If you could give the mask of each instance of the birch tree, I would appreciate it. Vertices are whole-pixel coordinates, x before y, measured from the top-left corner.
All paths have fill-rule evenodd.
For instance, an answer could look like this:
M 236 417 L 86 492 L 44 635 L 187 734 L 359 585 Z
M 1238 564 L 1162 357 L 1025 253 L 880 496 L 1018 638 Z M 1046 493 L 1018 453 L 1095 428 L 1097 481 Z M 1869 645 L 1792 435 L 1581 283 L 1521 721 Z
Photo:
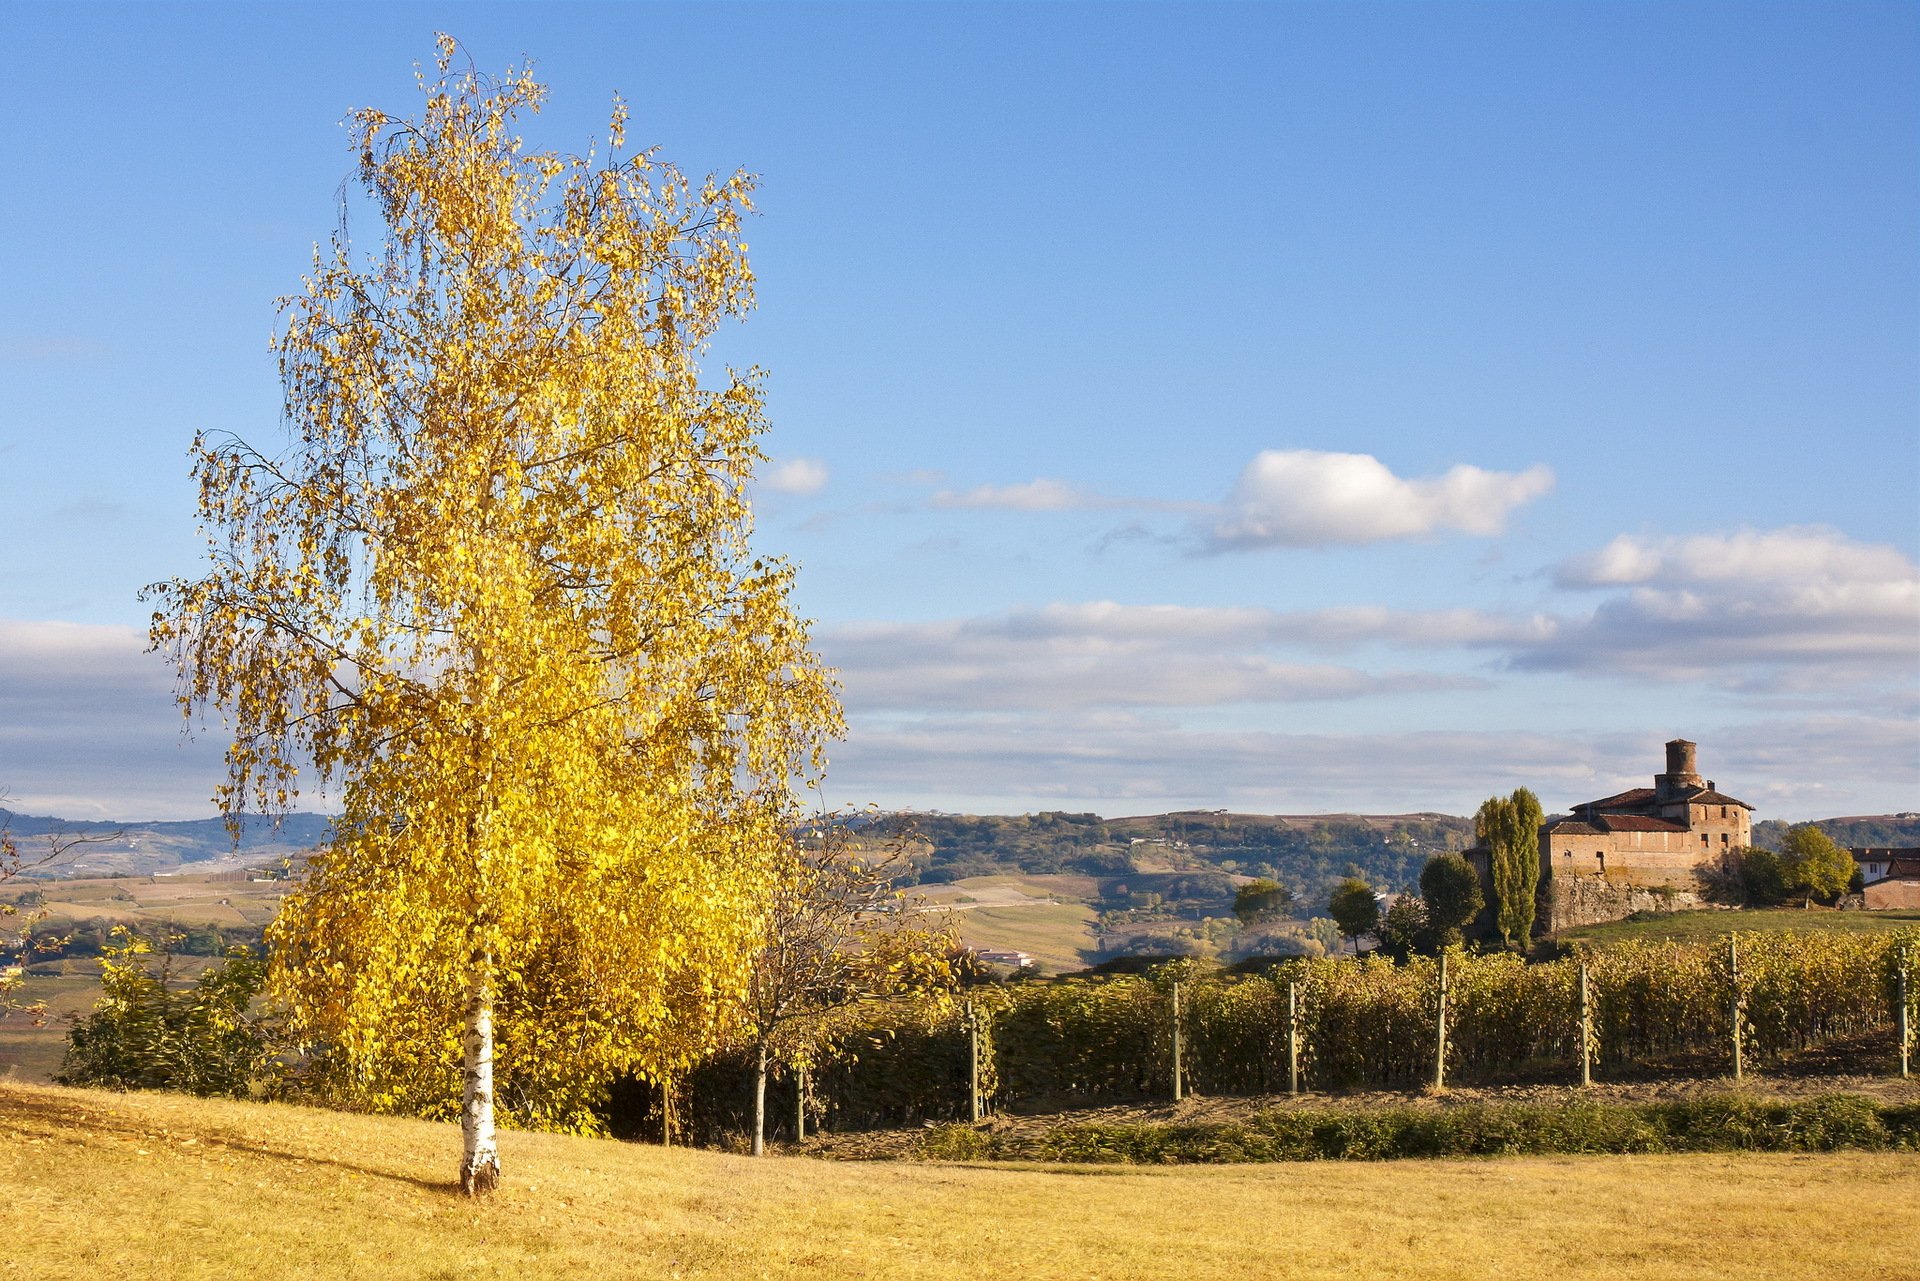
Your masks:
M 495 1121 L 589 1129 L 591 1084 L 622 1070 L 656 1076 L 709 1050 L 745 988 L 764 880 L 789 821 L 793 779 L 818 767 L 839 723 L 834 688 L 790 602 L 791 566 L 751 551 L 749 486 L 765 424 L 757 370 L 703 380 L 699 362 L 715 330 L 752 306 L 753 280 L 742 230 L 754 183 L 744 172 L 695 182 L 648 150 L 628 153 L 617 99 L 605 158 L 530 148 L 515 131 L 546 95 L 526 66 L 495 79 L 455 67 L 455 44 L 444 36 L 413 118 L 363 108 L 348 116 L 362 191 L 384 234 L 363 254 L 341 226 L 285 309 L 277 342 L 288 440 L 272 453 L 229 438 L 199 437 L 192 453 L 211 564 L 203 578 L 157 585 L 151 640 L 175 659 L 185 713 L 219 707 L 233 730 L 222 808 L 279 810 L 316 779 L 341 805 L 334 836 L 272 926 L 270 985 L 328 1083 L 367 1108 L 461 1117 L 461 1186 L 478 1196 L 498 1181 Z

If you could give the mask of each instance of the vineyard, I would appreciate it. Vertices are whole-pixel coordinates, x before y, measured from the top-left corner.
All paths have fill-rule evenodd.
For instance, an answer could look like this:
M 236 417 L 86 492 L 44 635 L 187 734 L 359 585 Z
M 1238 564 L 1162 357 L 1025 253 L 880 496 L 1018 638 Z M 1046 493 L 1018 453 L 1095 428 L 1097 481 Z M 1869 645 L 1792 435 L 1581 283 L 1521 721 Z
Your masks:
M 1774 1068 L 1813 1050 L 1856 1072 L 1901 1072 L 1920 1021 L 1920 930 L 1888 935 L 1787 933 L 1742 935 L 1718 944 L 1626 943 L 1531 966 L 1512 954 L 1454 954 L 1396 965 L 1378 957 L 1299 959 L 1249 977 L 1208 974 L 1180 962 L 1143 976 L 1019 983 L 975 989 L 944 1008 L 901 1004 L 865 1007 L 836 1028 L 804 1076 L 787 1073 L 784 1129 L 862 1129 L 970 1119 L 986 1111 L 1039 1112 L 1168 1097 L 1415 1088 L 1443 1083 L 1572 1082 L 1659 1074 L 1717 1076 Z M 666 1098 L 675 1130 L 696 1142 L 718 1142 L 744 1125 L 747 1065 L 723 1056 L 694 1071 Z M 614 1128 L 643 1133 L 635 1113 Z M 658 1098 L 646 1112 L 660 1125 Z

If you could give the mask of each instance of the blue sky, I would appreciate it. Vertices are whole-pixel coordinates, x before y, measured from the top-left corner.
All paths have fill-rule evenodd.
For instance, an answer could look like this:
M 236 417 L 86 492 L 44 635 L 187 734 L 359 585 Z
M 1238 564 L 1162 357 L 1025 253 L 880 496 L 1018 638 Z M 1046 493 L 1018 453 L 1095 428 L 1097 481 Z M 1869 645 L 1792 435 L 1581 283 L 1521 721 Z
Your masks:
M 358 104 L 412 110 L 411 67 L 444 28 L 485 68 L 531 56 L 554 92 L 529 141 L 574 149 L 601 133 L 614 90 L 633 104 L 631 135 L 691 170 L 749 168 L 762 182 L 752 241 L 761 307 L 713 356 L 767 368 L 773 420 L 759 541 L 801 562 L 800 599 L 843 678 L 853 728 L 829 775 L 829 801 L 979 810 L 1469 811 L 1481 796 L 1527 783 L 1558 808 L 1652 774 L 1666 737 L 1698 738 L 1705 771 L 1774 818 L 1920 808 L 1920 8 L 1802 5 L 27 6 L 10 14 L 10 198 L 0 216 L 0 782 L 21 809 L 140 818 L 207 813 L 219 730 L 180 744 L 163 667 L 139 653 L 139 585 L 197 567 L 185 445 L 199 427 L 273 440 L 279 393 L 266 343 L 352 168 L 339 119 Z

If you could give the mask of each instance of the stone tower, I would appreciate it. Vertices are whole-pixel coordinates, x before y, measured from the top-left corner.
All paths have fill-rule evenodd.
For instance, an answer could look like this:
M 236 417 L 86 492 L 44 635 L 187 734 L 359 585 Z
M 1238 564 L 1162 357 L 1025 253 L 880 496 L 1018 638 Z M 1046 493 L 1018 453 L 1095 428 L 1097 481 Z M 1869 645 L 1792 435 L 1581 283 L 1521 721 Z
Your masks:
M 1697 771 L 1697 744 L 1683 739 L 1675 739 L 1666 743 L 1666 772 L 1655 776 L 1656 797 L 1660 800 L 1674 799 L 1703 789 L 1704 783 Z

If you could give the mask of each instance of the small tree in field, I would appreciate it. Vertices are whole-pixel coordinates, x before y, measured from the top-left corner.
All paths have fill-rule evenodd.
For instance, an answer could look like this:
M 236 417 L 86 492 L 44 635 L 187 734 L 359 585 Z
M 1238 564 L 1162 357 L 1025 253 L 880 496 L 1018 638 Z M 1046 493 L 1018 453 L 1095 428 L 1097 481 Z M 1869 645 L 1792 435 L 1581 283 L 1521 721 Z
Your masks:
M 753 958 L 744 1011 L 747 1039 L 754 1056 L 752 1153 L 764 1154 L 766 1091 L 770 1063 L 783 1057 L 798 1073 L 805 1070 L 832 1015 L 860 1003 L 913 992 L 942 994 L 952 985 L 955 941 L 949 932 L 925 926 L 894 885 L 904 866 L 902 837 L 873 852 L 856 846 L 845 824 L 829 820 L 816 825 L 805 838 L 789 846 L 781 873 L 766 883 L 762 914 L 764 938 Z
M 213 564 L 203 579 L 159 584 L 151 639 L 177 662 L 185 711 L 217 704 L 235 727 L 223 808 L 285 808 L 306 762 L 342 802 L 334 836 L 271 927 L 270 991 L 288 1004 L 291 1033 L 323 1051 L 313 1070 L 359 1106 L 462 1119 L 461 1185 L 479 1195 L 497 1182 L 496 1109 L 521 1124 L 590 1129 L 599 1085 L 625 1071 L 657 1079 L 712 1048 L 742 992 L 762 926 L 760 895 L 790 822 L 793 776 L 814 767 L 840 722 L 832 685 L 790 604 L 790 567 L 751 552 L 748 489 L 764 424 L 758 375 L 733 372 L 703 384 L 697 359 L 721 323 L 751 306 L 753 283 L 741 230 L 753 183 L 744 173 L 694 183 L 647 151 L 621 157 L 625 109 L 615 104 L 608 162 L 525 147 L 514 129 L 546 94 L 524 67 L 496 80 L 453 68 L 456 47 L 444 37 L 416 119 L 360 109 L 350 117 L 361 183 L 386 226 L 379 252 L 363 260 L 341 234 L 317 259 L 277 341 L 291 440 L 273 455 L 232 440 L 196 440 L 195 467 Z
M 1349 939 L 1357 953 L 1359 936 L 1372 932 L 1378 927 L 1380 919 L 1379 905 L 1372 888 L 1367 882 L 1356 877 L 1348 877 L 1339 882 L 1332 893 L 1329 904 L 1329 913 L 1343 935 Z
M 1857 867 L 1850 853 L 1840 847 L 1817 826 L 1809 822 L 1791 827 L 1782 842 L 1780 865 L 1783 888 L 1803 897 L 1808 907 L 1816 897 L 1829 902 L 1847 891 Z
M 1427 910 L 1427 925 L 1433 936 L 1431 950 L 1436 951 L 1460 944 L 1464 930 L 1471 925 L 1485 905 L 1480 880 L 1470 863 L 1460 853 L 1448 852 L 1431 857 L 1423 867 L 1420 877 L 1421 895 Z
M 1413 954 L 1432 951 L 1434 934 L 1427 903 L 1420 895 L 1402 893 L 1397 896 L 1381 917 L 1376 929 L 1382 951 L 1397 962 L 1405 963 Z
M 119 930 L 120 940 L 107 948 L 100 959 L 102 995 L 93 1012 L 73 1024 L 58 1081 L 62 1084 L 117 1089 L 165 1089 L 195 1094 L 246 1096 L 257 1086 L 270 1085 L 275 1074 L 271 1025 L 251 1010 L 264 978 L 264 964 L 245 948 L 229 949 L 223 961 L 202 972 L 192 988 L 178 989 L 173 947 L 182 937 L 168 932 L 153 940 Z

